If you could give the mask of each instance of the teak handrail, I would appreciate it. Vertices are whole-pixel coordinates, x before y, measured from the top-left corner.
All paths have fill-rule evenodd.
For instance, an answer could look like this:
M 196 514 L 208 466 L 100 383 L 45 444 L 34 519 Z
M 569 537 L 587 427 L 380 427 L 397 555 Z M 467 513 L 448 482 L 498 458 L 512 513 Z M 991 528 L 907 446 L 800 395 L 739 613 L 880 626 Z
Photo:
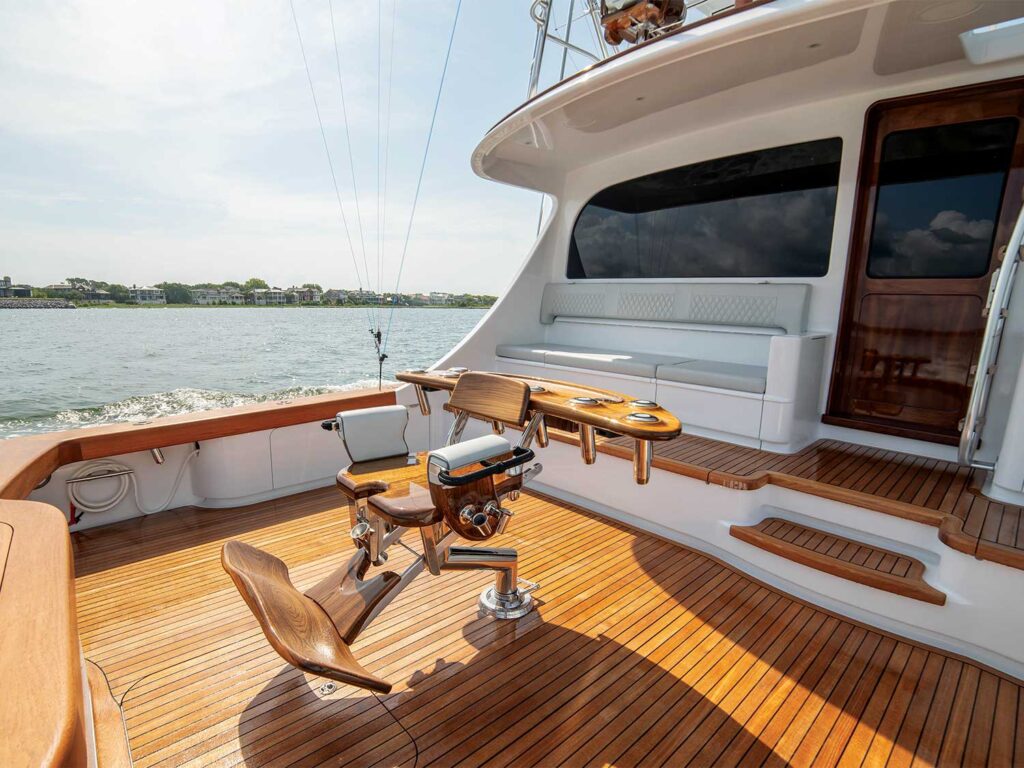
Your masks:
M 127 454 L 147 450 L 320 421 L 344 410 L 393 404 L 397 401 L 394 390 L 357 390 L 298 399 L 213 410 L 157 419 L 145 424 L 114 424 L 0 441 L 0 499 L 16 500 L 25 499 L 37 485 L 59 467 L 72 463 Z

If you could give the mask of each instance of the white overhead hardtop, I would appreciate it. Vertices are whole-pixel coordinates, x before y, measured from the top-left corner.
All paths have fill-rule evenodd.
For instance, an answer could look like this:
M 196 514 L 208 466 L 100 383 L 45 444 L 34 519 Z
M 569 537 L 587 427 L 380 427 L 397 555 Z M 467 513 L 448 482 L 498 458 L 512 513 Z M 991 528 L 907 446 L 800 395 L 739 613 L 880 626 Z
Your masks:
M 986 79 L 985 68 L 967 62 L 959 37 L 962 32 L 1024 16 L 1024 2 L 993 0 L 984 3 L 955 0 L 777 0 L 695 25 L 605 60 L 528 101 L 493 127 L 476 148 L 471 159 L 475 172 L 482 177 L 549 192 L 557 190 L 560 178 L 577 167 L 657 144 L 682 132 L 701 130 L 816 100 L 822 101 L 861 91 L 879 90 L 962 70 L 967 80 Z

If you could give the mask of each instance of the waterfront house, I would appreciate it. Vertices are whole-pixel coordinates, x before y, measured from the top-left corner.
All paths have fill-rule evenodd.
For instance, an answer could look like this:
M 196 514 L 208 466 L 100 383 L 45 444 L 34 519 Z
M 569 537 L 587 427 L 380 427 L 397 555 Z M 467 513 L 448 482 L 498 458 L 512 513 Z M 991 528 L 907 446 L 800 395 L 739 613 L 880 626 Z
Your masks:
M 348 291 L 337 289 L 329 289 L 323 293 L 323 300 L 332 304 L 344 303 L 348 297 Z
M 321 291 L 315 288 L 299 287 L 294 286 L 286 290 L 287 295 L 293 297 L 290 303 L 320 303 L 323 295 Z
M 68 296 L 76 290 L 74 286 L 67 283 L 60 283 L 56 284 L 51 284 L 43 287 L 43 290 L 49 294 L 56 296 Z
M 10 276 L 0 277 L 0 298 L 7 298 L 13 296 L 13 288 Z
M 143 305 L 155 305 L 166 304 L 166 299 L 164 290 L 150 286 L 134 287 L 128 289 L 131 303 Z
M 193 303 L 199 305 L 241 305 L 245 303 L 245 299 L 243 295 L 240 291 L 226 288 L 215 289 L 207 288 L 199 288 L 195 289 L 190 289 Z
M 111 292 L 101 289 L 96 289 L 85 287 L 81 292 L 84 300 L 93 303 L 113 303 L 113 298 Z
M 429 302 L 431 305 L 440 306 L 451 304 L 453 298 L 451 294 L 442 292 L 431 292 L 429 296 Z
M 265 289 L 261 288 L 252 290 L 253 299 L 252 303 L 261 306 L 286 304 L 287 301 L 285 293 L 282 289 L 276 287 Z
M 358 303 L 364 303 L 377 304 L 381 303 L 382 296 L 372 291 L 361 289 L 349 292 L 348 296 L 351 301 Z

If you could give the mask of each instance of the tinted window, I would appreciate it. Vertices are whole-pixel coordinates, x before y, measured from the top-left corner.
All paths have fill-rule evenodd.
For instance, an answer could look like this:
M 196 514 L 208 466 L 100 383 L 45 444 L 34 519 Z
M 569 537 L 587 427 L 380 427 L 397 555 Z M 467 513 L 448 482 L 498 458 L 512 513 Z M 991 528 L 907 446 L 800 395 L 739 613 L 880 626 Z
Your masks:
M 609 187 L 593 197 L 579 214 L 572 236 L 567 274 L 570 279 L 598 278 L 783 277 L 822 276 L 828 269 L 842 142 L 836 138 L 742 154 L 660 172 Z
M 868 275 L 877 278 L 977 277 L 987 273 L 1002 196 L 1017 130 L 1016 118 L 994 120 L 896 132 L 887 136 L 883 142 L 873 229 L 868 258 Z

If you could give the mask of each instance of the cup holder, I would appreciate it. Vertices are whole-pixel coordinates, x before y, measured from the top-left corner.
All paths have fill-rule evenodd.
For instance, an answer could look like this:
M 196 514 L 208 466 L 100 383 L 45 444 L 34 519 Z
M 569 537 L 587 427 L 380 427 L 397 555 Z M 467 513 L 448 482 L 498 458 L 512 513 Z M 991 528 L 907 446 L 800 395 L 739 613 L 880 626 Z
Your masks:
M 628 414 L 624 420 L 636 423 L 651 424 L 657 423 L 661 421 L 658 417 L 652 414 L 643 412 L 636 412 Z
M 586 396 L 581 396 L 577 397 L 573 397 L 567 401 L 571 405 L 582 407 L 593 407 L 599 405 L 600 401 L 595 398 Z

